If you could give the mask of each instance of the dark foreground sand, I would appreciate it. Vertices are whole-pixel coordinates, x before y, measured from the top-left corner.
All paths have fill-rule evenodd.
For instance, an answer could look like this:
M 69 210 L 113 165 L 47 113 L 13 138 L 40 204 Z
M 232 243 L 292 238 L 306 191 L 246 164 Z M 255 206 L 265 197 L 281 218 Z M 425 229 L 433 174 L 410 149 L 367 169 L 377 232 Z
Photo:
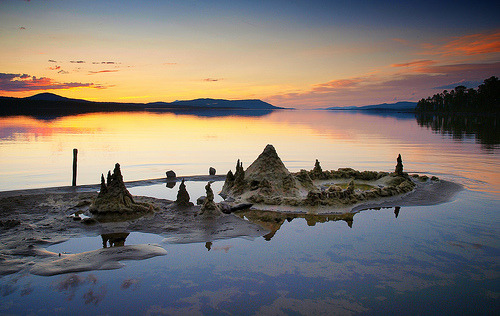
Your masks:
M 75 219 L 74 213 L 85 213 L 96 196 L 100 185 L 94 185 L 0 192 L 0 275 L 24 271 L 39 275 L 52 275 L 72 272 L 120 268 L 123 260 L 140 260 L 163 255 L 167 252 L 159 245 L 150 244 L 103 248 L 88 252 L 76 254 L 60 254 L 47 251 L 45 248 L 73 237 L 104 235 L 108 238 L 119 240 L 122 235 L 131 232 L 153 233 L 165 237 L 165 242 L 178 243 L 205 242 L 209 243 L 215 240 L 239 237 L 249 238 L 264 237 L 269 240 L 285 219 L 302 217 L 312 223 L 333 220 L 344 220 L 352 225 L 353 213 L 372 208 L 411 206 L 440 204 L 451 200 L 462 187 L 457 184 L 442 180 L 435 182 L 419 183 L 411 193 L 344 207 L 340 209 L 275 207 L 264 211 L 255 209 L 242 211 L 236 214 L 225 214 L 214 217 L 199 216 L 200 206 L 181 208 L 171 201 L 147 197 L 135 197 L 136 202 L 149 203 L 154 206 L 154 211 L 142 216 L 123 218 L 109 217 L 99 221 Z M 225 176 L 184 177 L 186 181 L 223 181 Z M 166 183 L 166 178 L 141 181 L 127 182 L 127 186 L 149 185 L 159 183 Z

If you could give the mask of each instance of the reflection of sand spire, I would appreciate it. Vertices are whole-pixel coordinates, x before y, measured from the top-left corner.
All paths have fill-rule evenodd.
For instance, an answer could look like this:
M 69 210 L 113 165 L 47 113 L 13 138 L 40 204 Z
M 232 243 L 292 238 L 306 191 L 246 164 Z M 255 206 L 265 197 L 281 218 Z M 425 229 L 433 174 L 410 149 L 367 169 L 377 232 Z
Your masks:
M 209 252 L 211 250 L 212 242 L 206 242 L 205 246 Z
M 109 242 L 109 247 L 120 247 L 125 245 L 125 241 L 129 234 L 130 233 L 109 233 L 107 234 L 101 234 L 103 248 L 107 248 Z
M 345 219 L 344 221 L 346 222 L 349 228 L 352 228 L 353 226 L 353 219 Z
M 270 241 L 281 227 L 286 219 L 286 221 L 290 222 L 295 218 L 304 218 L 306 221 L 308 226 L 314 226 L 318 223 L 323 223 L 331 221 L 337 221 L 342 220 L 346 222 L 348 226 L 352 228 L 354 213 L 336 214 L 321 215 L 315 214 L 298 214 L 284 213 L 273 211 L 251 210 L 246 210 L 235 213 L 238 217 L 244 218 L 253 223 L 257 224 L 270 231 L 270 232 L 262 237 L 267 241 Z
M 395 217 L 396 219 L 398 216 L 400 211 L 400 207 L 395 207 L 394 211 Z

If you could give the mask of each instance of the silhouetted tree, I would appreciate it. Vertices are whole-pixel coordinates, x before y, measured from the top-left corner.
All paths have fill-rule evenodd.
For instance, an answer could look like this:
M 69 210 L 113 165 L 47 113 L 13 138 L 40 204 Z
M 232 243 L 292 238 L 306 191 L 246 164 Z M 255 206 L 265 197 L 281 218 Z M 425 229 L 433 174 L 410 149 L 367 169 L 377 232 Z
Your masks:
M 416 109 L 417 112 L 472 112 L 495 113 L 500 112 L 500 82 L 498 78 L 494 76 L 484 80 L 484 83 L 479 86 L 477 90 L 471 88 L 467 89 L 466 87 L 461 85 L 450 91 L 445 90 L 441 93 L 432 96 L 425 99 L 421 99 L 418 103 Z

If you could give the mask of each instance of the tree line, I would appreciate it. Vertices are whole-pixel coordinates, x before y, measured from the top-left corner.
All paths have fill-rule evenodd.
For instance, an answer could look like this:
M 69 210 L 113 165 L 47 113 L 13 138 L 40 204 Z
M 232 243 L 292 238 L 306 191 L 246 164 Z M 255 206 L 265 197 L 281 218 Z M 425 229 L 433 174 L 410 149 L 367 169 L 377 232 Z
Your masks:
M 441 93 L 432 96 L 425 99 L 421 99 L 417 104 L 416 109 L 417 112 L 469 112 L 496 113 L 500 112 L 500 82 L 498 78 L 494 76 L 484 80 L 484 82 L 477 89 L 467 88 L 461 85 L 456 87 L 450 91 L 445 90 Z

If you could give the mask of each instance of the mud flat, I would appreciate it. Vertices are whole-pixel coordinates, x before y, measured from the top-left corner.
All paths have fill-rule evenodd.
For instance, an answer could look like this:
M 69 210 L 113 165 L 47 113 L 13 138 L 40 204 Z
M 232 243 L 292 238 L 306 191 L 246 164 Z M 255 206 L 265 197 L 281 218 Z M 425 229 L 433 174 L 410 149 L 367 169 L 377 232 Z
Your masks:
M 344 220 L 351 227 L 353 215 L 360 211 L 372 208 L 438 204 L 449 201 L 461 189 L 460 185 L 447 181 L 404 173 L 400 156 L 395 172 L 384 172 L 360 171 L 344 168 L 333 171 L 323 171 L 318 161 L 311 171 L 302 170 L 297 173 L 290 173 L 283 164 L 272 146 L 268 145 L 262 154 L 245 170 L 238 160 L 235 173 L 229 172 L 227 176 L 207 176 L 183 177 L 187 181 L 206 181 L 206 196 L 199 198 L 200 205 L 189 204 L 189 194 L 182 184 L 176 201 L 140 196 L 131 196 L 126 186 L 148 185 L 173 181 L 164 178 L 124 183 L 118 163 L 106 178 L 102 175 L 100 185 L 54 188 L 0 192 L 0 275 L 26 271 L 40 275 L 50 275 L 100 269 L 116 269 L 123 265 L 120 261 L 145 259 L 169 254 L 159 245 L 126 245 L 126 238 L 130 232 L 152 233 L 163 236 L 166 242 L 177 243 L 204 242 L 208 244 L 215 240 L 240 237 L 247 238 L 263 237 L 270 240 L 284 221 L 299 217 L 305 218 L 310 225 L 331 220 Z M 60 254 L 47 251 L 48 246 L 81 236 L 101 236 L 104 248 L 78 254 Z M 214 203 L 210 182 L 225 180 L 221 194 L 226 200 L 220 203 Z

